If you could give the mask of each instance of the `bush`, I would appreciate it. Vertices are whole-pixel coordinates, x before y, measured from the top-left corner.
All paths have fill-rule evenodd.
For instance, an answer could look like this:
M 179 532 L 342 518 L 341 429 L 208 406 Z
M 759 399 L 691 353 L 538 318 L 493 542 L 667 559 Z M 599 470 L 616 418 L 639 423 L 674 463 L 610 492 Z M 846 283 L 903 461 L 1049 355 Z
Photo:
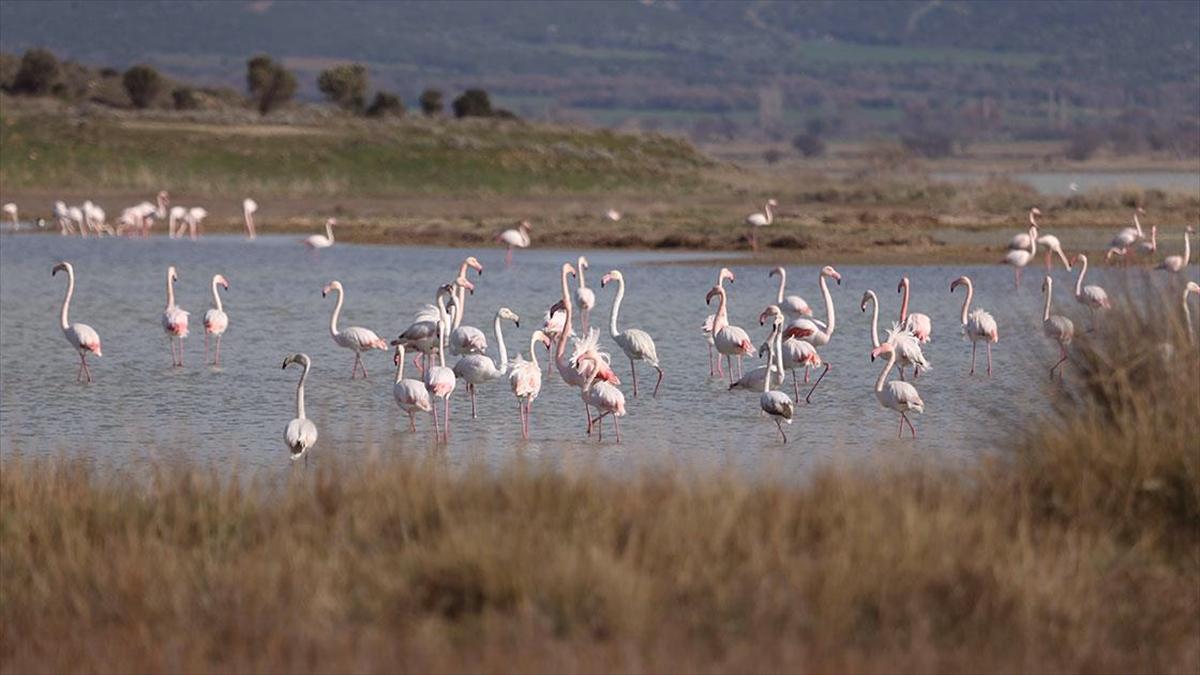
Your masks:
M 763 152 L 763 158 L 766 163 L 770 165 L 777 164 L 783 157 L 783 153 L 779 150 L 775 148 L 769 148 Z
M 149 107 L 154 101 L 162 89 L 163 81 L 158 72 L 152 67 L 145 65 L 135 65 L 127 70 L 122 77 L 122 82 L 125 90 L 134 106 L 143 109 Z
M 483 89 L 469 89 L 453 101 L 452 106 L 456 118 L 473 117 L 489 117 L 493 115 L 489 95 Z
M 420 95 L 419 102 L 423 114 L 430 117 L 439 116 L 444 112 L 444 105 L 442 91 L 434 89 L 427 89 Z
M 819 157 L 825 154 L 826 147 L 822 139 L 816 134 L 810 132 L 798 135 L 793 139 L 792 144 L 795 149 L 804 157 Z
M 375 97 L 371 103 L 366 109 L 366 115 L 370 117 L 381 117 L 387 115 L 398 117 L 404 116 L 406 110 L 402 101 L 397 95 L 390 93 L 381 91 L 376 93 Z
M 1080 161 L 1090 158 L 1102 145 L 1104 141 L 1103 136 L 1099 131 L 1093 128 L 1078 128 L 1072 132 L 1064 152 L 1069 159 Z
M 247 87 L 260 113 L 264 115 L 291 100 L 297 88 L 297 83 L 293 74 L 267 55 L 259 55 L 247 61 Z
M 200 104 L 194 90 L 189 87 L 182 87 L 172 90 L 172 96 L 175 110 L 193 110 L 199 108 Z
M 362 111 L 365 105 L 366 92 L 368 85 L 368 78 L 366 67 L 360 64 L 349 64 L 336 66 L 321 72 L 317 81 L 318 88 L 330 101 L 347 110 L 356 111 Z
M 11 87 L 12 93 L 36 96 L 46 95 L 51 92 L 59 77 L 59 63 L 54 54 L 44 49 L 36 48 L 26 51 L 21 60 L 20 65 L 14 77 Z

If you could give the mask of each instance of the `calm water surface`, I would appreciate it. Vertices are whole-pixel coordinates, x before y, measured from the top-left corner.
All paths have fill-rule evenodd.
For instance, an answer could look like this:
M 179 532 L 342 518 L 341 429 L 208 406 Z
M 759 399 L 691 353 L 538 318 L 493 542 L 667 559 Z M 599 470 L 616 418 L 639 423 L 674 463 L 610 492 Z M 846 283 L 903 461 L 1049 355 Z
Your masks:
M 1043 195 L 1067 196 L 1077 192 L 1085 193 L 1091 190 L 1105 190 L 1132 187 L 1200 194 L 1200 173 L 1189 172 L 1150 171 L 1146 172 L 1022 172 L 1011 174 L 1010 178 L 1025 183 Z M 934 172 L 934 179 L 955 182 L 972 182 L 986 180 L 990 174 L 958 172 Z
M 1055 350 L 1041 335 L 1038 273 L 1027 274 L 1026 287 L 1014 294 L 1009 270 L 1002 267 L 913 267 L 911 308 L 933 317 L 933 342 L 924 349 L 935 368 L 916 382 L 928 411 L 914 418 L 919 438 L 896 440 L 897 415 L 878 406 L 871 387 L 883 363 L 869 361 L 869 316 L 857 307 L 865 288 L 878 291 L 887 321 L 898 313 L 900 268 L 839 266 L 844 282 L 831 288 L 837 311 L 836 334 L 821 355 L 835 366 L 809 406 L 801 405 L 784 447 L 772 422 L 759 416 L 758 393 L 728 392 L 724 381 L 708 378 L 706 346 L 697 328 L 710 310 L 703 299 L 717 272 L 709 263 L 662 265 L 699 256 L 588 250 L 599 307 L 593 325 L 605 325 L 614 290 L 597 288 L 603 272 L 621 267 L 628 285 L 620 326 L 646 328 L 655 337 L 666 376 L 659 398 L 631 398 L 628 364 L 612 341 L 604 337 L 627 396 L 629 415 L 622 420 L 623 444 L 598 443 L 584 434 L 579 393 L 551 377 L 534 405 L 531 441 L 521 440 L 516 404 L 505 379 L 479 389 L 479 418 L 472 421 L 463 384 L 454 392 L 451 443 L 435 447 L 426 417 L 413 435 L 391 396 L 391 353 L 365 354 L 370 380 L 349 380 L 353 354 L 334 345 L 327 330 L 334 298 L 322 299 L 321 287 L 339 278 L 348 291 L 340 325 L 369 327 L 389 339 L 400 332 L 418 307 L 432 300 L 435 284 L 451 280 L 467 250 L 340 245 L 313 256 L 290 237 L 247 242 L 235 237 L 209 237 L 200 242 L 93 240 L 47 236 L 5 236 L 0 245 L 0 454 L 83 455 L 119 469 L 143 466 L 150 460 L 216 464 L 259 475 L 293 471 L 281 436 L 292 415 L 298 370 L 279 367 L 286 354 L 303 350 L 315 360 L 307 388 L 307 408 L 321 435 L 308 465 L 334 455 L 357 458 L 372 454 L 436 458 L 454 466 L 481 460 L 496 466 L 517 455 L 569 468 L 587 465 L 620 471 L 653 465 L 726 468 L 798 476 L 823 461 L 906 454 L 964 463 L 997 446 L 1022 427 L 1055 391 L 1044 379 Z M 529 335 L 558 294 L 558 267 L 575 256 L 563 251 L 527 250 L 506 270 L 500 249 L 476 251 L 486 270 L 468 304 L 466 323 L 486 330 L 495 357 L 491 325 L 496 308 L 506 305 L 522 317 L 521 327 L 504 326 L 509 354 L 527 350 Z M 949 281 L 962 272 L 976 280 L 976 303 L 995 314 L 1001 331 L 993 379 L 967 375 L 970 346 L 959 337 L 958 315 L 963 295 L 948 294 Z M 93 361 L 94 385 L 74 383 L 77 359 L 56 325 L 66 279 L 49 275 L 55 261 L 73 261 L 78 279 L 70 320 L 91 324 L 102 335 L 104 356 Z M 776 280 L 767 278 L 768 266 L 736 266 L 737 282 L 730 287 L 731 319 L 759 340 L 766 335 L 755 317 L 775 296 Z M 165 268 L 179 267 L 178 304 L 191 312 L 192 336 L 186 340 L 186 368 L 174 369 L 158 318 L 165 304 Z M 218 272 L 232 283 L 223 301 L 231 322 L 223 343 L 223 368 L 204 367 L 201 317 L 210 304 L 209 281 Z M 801 294 L 824 319 L 815 267 L 791 267 L 788 292 Z M 1067 293 L 1068 273 L 1056 269 L 1058 309 L 1078 318 L 1082 313 Z M 640 369 L 643 383 L 652 383 L 651 369 Z

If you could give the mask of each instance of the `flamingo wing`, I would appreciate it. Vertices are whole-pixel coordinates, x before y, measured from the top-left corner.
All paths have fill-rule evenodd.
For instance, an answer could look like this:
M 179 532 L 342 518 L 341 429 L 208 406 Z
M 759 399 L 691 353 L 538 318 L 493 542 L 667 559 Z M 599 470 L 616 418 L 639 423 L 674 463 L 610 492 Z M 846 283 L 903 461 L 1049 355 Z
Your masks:
M 292 458 L 296 459 L 315 444 L 318 436 L 316 427 L 311 420 L 297 418 L 290 421 L 285 430 L 285 441 L 292 454 Z
M 888 397 L 893 405 L 889 406 L 902 412 L 913 411 L 923 414 L 924 408 L 924 403 L 914 386 L 908 382 L 893 380 L 888 382 L 885 388 Z
M 388 349 L 388 344 L 378 336 L 375 332 L 363 327 L 350 327 L 341 331 L 339 336 L 341 344 L 357 351 L 365 351 L 371 349 L 375 349 L 384 350 Z
M 627 330 L 616 338 L 617 343 L 630 358 L 637 359 L 643 359 L 653 365 L 658 366 L 658 361 L 656 350 L 656 346 L 651 336 L 644 330 L 634 328 Z
M 574 298 L 576 306 L 582 310 L 591 310 L 595 305 L 596 300 L 594 292 L 592 289 L 584 287 L 583 288 L 577 287 L 574 292 Z
M 790 424 L 793 418 L 794 412 L 794 405 L 790 398 L 783 392 L 776 390 L 762 393 L 760 399 L 760 406 L 763 411 L 771 415 L 783 418 Z

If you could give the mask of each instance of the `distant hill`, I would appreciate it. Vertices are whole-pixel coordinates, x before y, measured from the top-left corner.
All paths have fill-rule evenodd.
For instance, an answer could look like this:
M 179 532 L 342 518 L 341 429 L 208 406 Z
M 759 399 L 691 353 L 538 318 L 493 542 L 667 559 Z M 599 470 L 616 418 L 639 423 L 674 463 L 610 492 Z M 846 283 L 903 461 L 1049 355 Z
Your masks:
M 263 52 L 282 57 L 303 75 L 308 94 L 314 95 L 313 74 L 330 63 L 351 60 L 369 64 L 373 81 L 413 99 L 426 85 L 452 89 L 478 84 L 497 94 L 501 103 L 527 116 L 619 123 L 631 119 L 650 126 L 688 126 L 716 118 L 791 133 L 815 116 L 835 120 L 843 135 L 895 128 L 914 107 L 953 110 L 987 99 L 977 125 L 1012 133 L 1045 125 L 1060 128 L 1078 119 L 1111 117 L 1136 107 L 1168 117 L 1195 118 L 1200 105 L 1200 2 L 1057 2 L 994 0 L 927 2 L 274 2 L 137 1 L 39 2 L 5 0 L 0 3 L 0 51 L 15 52 L 41 45 L 84 62 L 122 66 L 145 60 L 181 77 L 241 86 L 245 58 Z

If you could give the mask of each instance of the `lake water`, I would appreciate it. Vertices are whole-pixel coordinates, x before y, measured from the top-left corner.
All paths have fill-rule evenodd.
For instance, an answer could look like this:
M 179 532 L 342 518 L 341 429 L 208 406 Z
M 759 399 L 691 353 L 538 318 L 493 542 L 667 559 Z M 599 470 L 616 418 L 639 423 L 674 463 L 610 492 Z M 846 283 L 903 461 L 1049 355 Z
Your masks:
M 889 322 L 898 312 L 900 267 L 838 266 L 845 280 L 831 289 L 839 317 L 834 339 L 821 353 L 834 367 L 809 406 L 800 405 L 786 445 L 781 445 L 773 422 L 760 416 L 757 393 L 727 391 L 724 381 L 708 378 L 706 346 L 697 327 L 711 310 L 703 302 L 717 270 L 712 264 L 660 264 L 698 259 L 698 255 L 587 250 L 599 306 L 592 325 L 604 325 L 614 290 L 598 288 L 602 273 L 620 267 L 629 283 L 620 326 L 645 328 L 655 337 L 666 375 L 659 398 L 631 398 L 628 362 L 605 336 L 629 403 L 620 445 L 585 436 L 578 391 L 550 377 L 533 407 L 532 440 L 521 440 L 516 404 L 505 380 L 479 389 L 479 419 L 472 421 L 463 384 L 454 393 L 450 444 L 434 445 L 427 416 L 413 435 L 390 394 L 394 374 L 390 351 L 365 354 L 370 380 L 349 380 L 353 354 L 334 345 L 327 330 L 334 299 L 321 297 L 321 287 L 339 278 L 348 291 L 340 325 L 369 327 L 388 339 L 401 332 L 418 306 L 432 301 L 434 286 L 452 279 L 463 256 L 475 252 L 486 267 L 468 304 L 466 323 L 485 329 L 495 357 L 491 320 L 498 305 L 506 305 L 523 317 L 521 328 L 504 327 L 510 355 L 527 348 L 529 335 L 558 295 L 558 268 L 577 253 L 539 249 L 519 252 L 512 268 L 503 267 L 503 251 L 339 245 L 313 256 L 292 237 L 264 237 L 253 243 L 234 237 L 208 237 L 199 242 L 70 238 L 14 235 L 0 241 L 0 455 L 83 455 L 119 469 L 183 460 L 267 476 L 292 471 L 281 433 L 292 416 L 298 369 L 280 370 L 283 358 L 294 351 L 308 352 L 315 364 L 307 386 L 307 411 L 321 432 L 309 466 L 335 455 L 356 459 L 371 454 L 436 458 L 454 466 L 482 460 L 495 466 L 517 455 L 563 467 L 596 466 L 619 471 L 652 465 L 731 468 L 797 476 L 821 462 L 910 454 L 964 463 L 1007 441 L 1057 390 L 1045 380 L 1056 349 L 1041 335 L 1039 275 L 1030 268 L 1023 290 L 1014 294 L 1010 269 L 1002 267 L 911 267 L 912 309 L 931 315 L 935 333 L 925 352 L 935 368 L 916 382 L 928 411 L 914 417 L 918 439 L 896 439 L 897 415 L 878 406 L 871 387 L 883 363 L 869 361 L 869 316 L 857 308 L 864 289 L 875 288 Z M 993 378 L 967 376 L 970 345 L 960 339 L 957 318 L 963 295 L 948 293 L 949 282 L 962 272 L 976 280 L 976 303 L 996 315 L 1001 331 Z M 77 358 L 57 326 L 66 279 L 49 275 L 56 260 L 71 260 L 79 277 L 70 320 L 91 324 L 102 336 L 104 357 L 92 360 L 94 385 L 75 384 Z M 760 340 L 765 334 L 755 317 L 776 295 L 767 267 L 746 262 L 730 289 L 731 320 Z M 173 369 L 159 317 L 165 303 L 165 268 L 173 264 L 179 269 L 178 304 L 191 312 L 192 328 L 183 369 Z M 231 322 L 223 343 L 221 370 L 203 365 L 202 313 L 210 306 L 209 281 L 218 272 L 232 283 L 224 303 Z M 824 317 L 815 267 L 790 267 L 789 292 L 801 294 Z M 1079 318 L 1083 313 L 1067 294 L 1068 273 L 1056 269 L 1058 310 Z M 1088 280 L 1108 284 L 1117 273 L 1099 270 Z M 643 385 L 653 381 L 650 368 L 639 368 Z
M 1152 171 L 1148 172 L 1022 172 L 1010 174 L 1010 178 L 1027 184 L 1043 195 L 1066 196 L 1078 192 L 1085 193 L 1091 190 L 1104 190 L 1128 188 L 1153 189 L 1186 193 L 1195 195 L 1200 194 L 1200 173 L 1190 172 L 1177 172 Z M 956 182 L 982 181 L 989 178 L 989 174 L 958 172 L 935 172 L 931 176 L 937 180 Z

